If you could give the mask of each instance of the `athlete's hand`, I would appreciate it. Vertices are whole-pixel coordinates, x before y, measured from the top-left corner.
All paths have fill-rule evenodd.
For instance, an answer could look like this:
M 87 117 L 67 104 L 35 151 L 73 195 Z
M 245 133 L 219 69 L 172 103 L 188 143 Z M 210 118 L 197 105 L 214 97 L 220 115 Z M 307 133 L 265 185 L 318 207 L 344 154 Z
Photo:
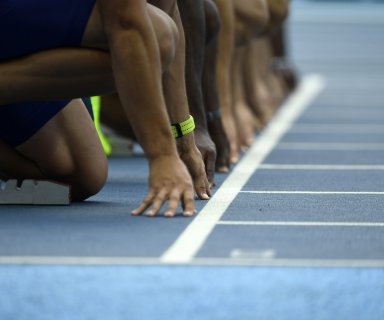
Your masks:
M 173 217 L 176 213 L 177 207 L 181 201 L 184 216 L 190 217 L 194 214 L 195 210 L 193 182 L 186 167 L 177 155 L 170 155 L 166 156 L 161 156 L 149 161 L 150 168 L 149 187 L 150 189 L 148 194 L 141 204 L 140 207 L 132 211 L 132 215 L 140 215 L 145 212 L 146 215 L 152 217 L 158 213 L 162 205 L 168 200 L 168 207 L 164 215 L 167 217 Z
M 187 167 L 190 174 L 192 178 L 196 194 L 200 199 L 204 200 L 208 200 L 211 196 L 210 185 L 206 175 L 205 168 L 201 153 L 196 146 L 193 134 L 189 134 L 177 140 L 177 146 L 180 157 Z
M 230 165 L 229 148 L 229 144 L 227 136 L 222 123 L 221 118 L 215 118 L 208 122 L 208 127 L 210 135 L 215 144 L 217 152 L 216 163 L 216 171 L 221 173 L 225 173 L 229 172 Z
M 215 145 L 206 129 L 200 129 L 196 128 L 194 132 L 194 136 L 197 147 L 201 154 L 203 160 L 208 181 L 211 187 L 215 185 L 214 180 L 215 167 L 216 157 L 216 149 Z

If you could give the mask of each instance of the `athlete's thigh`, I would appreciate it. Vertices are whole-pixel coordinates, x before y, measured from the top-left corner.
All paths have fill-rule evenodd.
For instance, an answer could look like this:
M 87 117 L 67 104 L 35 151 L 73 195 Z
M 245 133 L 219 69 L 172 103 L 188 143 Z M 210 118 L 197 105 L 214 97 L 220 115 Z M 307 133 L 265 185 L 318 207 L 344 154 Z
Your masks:
M 20 153 L 37 164 L 42 171 L 49 175 L 63 176 L 72 174 L 74 172 L 101 172 L 106 171 L 106 158 L 92 120 L 81 99 L 71 100 L 71 102 L 51 119 L 26 141 L 16 148 Z

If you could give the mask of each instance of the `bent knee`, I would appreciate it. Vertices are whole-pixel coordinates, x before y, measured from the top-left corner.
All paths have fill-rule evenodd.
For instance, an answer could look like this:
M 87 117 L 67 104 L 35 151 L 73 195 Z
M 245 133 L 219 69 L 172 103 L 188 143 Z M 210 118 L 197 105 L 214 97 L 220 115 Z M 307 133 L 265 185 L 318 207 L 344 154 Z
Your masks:
M 60 157 L 51 157 L 49 164 L 45 164 L 44 166 L 40 166 L 40 169 L 45 176 L 51 179 L 63 182 L 70 185 L 73 201 L 81 201 L 99 192 L 105 184 L 107 177 L 108 167 L 107 160 L 104 154 L 97 155 L 79 160 L 73 157 L 69 154 L 64 154 L 62 152 Z
M 71 184 L 71 193 L 72 201 L 82 201 L 98 193 L 102 189 L 105 184 L 107 175 L 102 175 L 98 174 L 83 180 L 77 181 Z
M 102 189 L 106 182 L 108 170 L 107 161 L 98 160 L 96 163 L 93 161 L 84 167 L 77 170 L 71 180 L 72 180 L 71 186 L 72 188 L 72 201 L 81 201 L 86 199 L 98 193 Z

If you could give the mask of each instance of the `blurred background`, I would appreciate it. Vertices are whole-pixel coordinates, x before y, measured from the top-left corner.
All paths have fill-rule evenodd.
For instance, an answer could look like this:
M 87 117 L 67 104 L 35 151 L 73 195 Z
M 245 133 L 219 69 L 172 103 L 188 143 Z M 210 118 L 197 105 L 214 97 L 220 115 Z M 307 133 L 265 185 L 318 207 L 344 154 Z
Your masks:
M 352 92 L 357 89 L 364 89 L 365 94 L 369 91 L 379 93 L 375 98 L 384 99 L 383 95 L 378 92 L 384 89 L 384 0 L 293 0 L 288 28 L 289 50 L 291 58 L 301 74 L 314 72 L 325 75 L 329 87 L 343 87 L 343 93 Z

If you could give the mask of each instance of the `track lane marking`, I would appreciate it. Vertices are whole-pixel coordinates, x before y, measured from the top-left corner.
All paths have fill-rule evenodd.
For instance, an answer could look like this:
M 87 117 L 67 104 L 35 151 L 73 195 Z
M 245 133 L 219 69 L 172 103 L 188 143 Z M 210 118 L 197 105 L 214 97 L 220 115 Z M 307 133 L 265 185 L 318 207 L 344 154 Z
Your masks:
M 258 137 L 242 159 L 236 166 L 211 199 L 177 239 L 164 253 L 161 258 L 162 263 L 190 263 L 204 243 L 228 207 L 261 163 L 277 144 L 281 138 L 291 127 L 296 120 L 325 87 L 325 79 L 317 74 L 304 77 L 297 90 L 288 98 L 268 125 Z

